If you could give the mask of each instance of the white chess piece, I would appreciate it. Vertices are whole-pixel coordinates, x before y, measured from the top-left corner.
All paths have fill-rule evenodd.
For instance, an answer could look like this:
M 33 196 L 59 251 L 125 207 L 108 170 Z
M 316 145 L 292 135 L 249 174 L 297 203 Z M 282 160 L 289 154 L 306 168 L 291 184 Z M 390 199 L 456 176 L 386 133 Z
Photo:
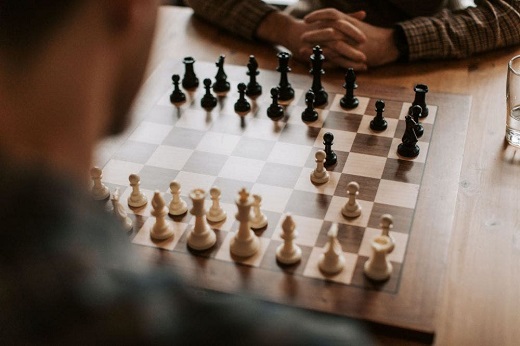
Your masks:
M 102 176 L 102 172 L 100 168 L 98 167 L 93 167 L 90 172 L 91 178 L 93 180 L 92 195 L 95 200 L 103 200 L 107 199 L 110 195 L 110 191 L 107 186 L 106 186 L 101 182 Z
M 390 231 L 393 227 L 393 217 L 389 214 L 383 214 L 381 217 L 380 222 L 380 226 L 382 230 L 382 234 L 381 235 L 389 237 L 392 242 L 392 245 L 388 252 L 389 253 L 391 253 L 394 249 L 395 245 L 395 241 L 392 235 L 390 235 Z
M 181 187 L 179 183 L 175 180 L 170 182 L 169 188 L 170 186 L 170 191 L 172 195 L 172 199 L 169 205 L 169 214 L 175 216 L 183 215 L 187 212 L 188 208 L 186 202 L 180 198 Z
M 260 244 L 258 237 L 254 233 L 249 226 L 250 209 L 253 201 L 248 192 L 244 188 L 239 192 L 239 196 L 235 202 L 238 208 L 236 218 L 239 223 L 239 228 L 235 235 L 231 240 L 230 245 L 230 253 L 239 257 L 249 257 L 254 255 L 259 250 Z
M 211 248 L 216 242 L 216 235 L 209 227 L 204 217 L 206 213 L 204 206 L 204 199 L 206 195 L 205 191 L 201 189 L 195 189 L 189 194 L 191 201 L 192 199 L 193 206 L 190 212 L 195 218 L 195 223 L 192 229 L 189 231 L 187 241 L 189 247 L 195 250 L 205 250 Z
M 277 247 L 276 253 L 276 257 L 278 261 L 284 264 L 292 264 L 296 263 L 301 260 L 302 252 L 300 247 L 294 243 L 294 239 L 296 238 L 298 233 L 295 230 L 295 223 L 290 214 L 287 214 L 282 224 L 282 228 L 281 237 L 285 242 Z
M 349 196 L 347 202 L 342 209 L 343 216 L 350 218 L 356 217 L 360 216 L 362 209 L 361 205 L 359 203 L 356 199 L 359 192 L 359 184 L 356 182 L 350 182 L 347 186 L 347 192 Z
M 268 222 L 267 218 L 262 212 L 260 208 L 262 199 L 260 195 L 254 194 L 253 193 L 253 197 L 252 212 L 250 218 L 250 227 L 253 229 L 261 229 L 267 226 Z
M 328 241 L 325 247 L 325 251 L 320 256 L 318 264 L 321 271 L 327 274 L 333 275 L 338 273 L 344 268 L 345 262 L 345 258 L 340 244 L 337 238 L 338 229 L 338 225 L 334 222 L 328 232 Z
M 137 208 L 142 207 L 147 204 L 148 201 L 146 196 L 141 192 L 139 187 L 140 183 L 140 177 L 136 174 L 131 174 L 129 177 L 130 186 L 132 187 L 132 191 L 128 199 L 128 205 L 131 207 Z
M 116 217 L 121 223 L 122 224 L 124 229 L 128 232 L 132 230 L 133 224 L 132 220 L 128 217 L 127 213 L 123 205 L 120 203 L 119 198 L 119 189 L 116 189 L 113 194 L 111 200 L 113 207 L 113 212 Z
M 212 187 L 210 190 L 210 195 L 212 202 L 212 204 L 206 216 L 206 218 L 208 221 L 216 223 L 224 221 L 227 217 L 226 213 L 220 205 L 220 201 L 221 191 L 218 187 Z
M 165 219 L 168 213 L 168 209 L 164 200 L 160 192 L 159 191 L 155 191 L 152 201 L 152 208 L 151 215 L 155 217 L 156 220 L 150 232 L 151 238 L 158 240 L 163 240 L 174 236 L 174 231 L 172 225 Z
M 394 245 L 391 239 L 387 236 L 382 235 L 374 238 L 371 243 L 372 251 L 372 256 L 365 262 L 364 267 L 364 272 L 366 276 L 373 280 L 381 281 L 389 278 L 391 274 L 393 269 L 392 265 L 388 259 L 387 255 Z
M 323 184 L 329 181 L 330 176 L 329 175 L 328 171 L 325 169 L 324 165 L 326 157 L 326 153 L 322 150 L 318 150 L 315 154 L 315 161 L 317 165 L 317 167 L 311 172 L 310 177 L 312 183 L 319 184 Z

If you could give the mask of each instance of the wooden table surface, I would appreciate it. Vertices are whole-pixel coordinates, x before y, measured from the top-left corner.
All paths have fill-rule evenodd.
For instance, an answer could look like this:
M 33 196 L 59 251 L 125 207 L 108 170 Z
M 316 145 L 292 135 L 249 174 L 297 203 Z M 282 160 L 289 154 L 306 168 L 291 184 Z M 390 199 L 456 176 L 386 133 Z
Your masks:
M 412 88 L 418 81 L 427 83 L 431 91 L 472 95 L 471 113 L 461 172 L 452 237 L 448 249 L 445 278 L 442 286 L 436 321 L 436 345 L 517 345 L 520 339 L 520 150 L 506 145 L 504 139 L 506 106 L 505 101 L 505 89 L 507 62 L 513 56 L 520 54 L 520 47 L 505 49 L 460 61 L 427 62 L 386 66 L 358 75 L 358 82 L 407 87 Z M 150 72 L 165 59 L 181 59 L 189 54 L 200 61 L 214 62 L 220 54 L 226 54 L 226 63 L 244 65 L 249 54 L 254 54 L 263 69 L 275 69 L 277 65 L 274 49 L 268 46 L 243 40 L 212 27 L 193 17 L 191 9 L 176 7 L 161 7 L 154 51 L 149 68 Z M 308 73 L 308 66 L 292 62 L 293 73 Z M 328 73 L 324 76 L 330 81 L 337 79 L 341 83 L 341 73 Z M 384 339 L 402 345 L 401 340 Z M 450 143 L 446 143 L 446 152 L 450 151 Z

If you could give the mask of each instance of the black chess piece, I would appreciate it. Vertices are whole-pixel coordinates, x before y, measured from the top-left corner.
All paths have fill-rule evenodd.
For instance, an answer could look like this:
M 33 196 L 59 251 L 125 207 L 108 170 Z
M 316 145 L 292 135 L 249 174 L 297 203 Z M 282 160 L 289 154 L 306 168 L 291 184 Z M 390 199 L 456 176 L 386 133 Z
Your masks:
M 322 69 L 323 61 L 326 59 L 322 53 L 323 52 L 319 45 L 318 45 L 313 48 L 313 54 L 310 56 L 312 68 L 311 67 L 310 73 L 312 74 L 313 78 L 311 89 L 314 93 L 315 97 L 314 105 L 318 107 L 323 105 L 327 103 L 328 99 L 328 95 L 322 85 L 321 80 L 321 76 L 326 72 Z
M 272 119 L 275 120 L 280 118 L 284 116 L 284 108 L 280 105 L 278 103 L 279 92 L 278 88 L 274 87 L 275 88 L 272 88 L 270 92 L 272 100 L 272 104 L 268 107 L 267 112 L 267 116 Z
M 201 107 L 207 110 L 210 110 L 214 108 L 217 104 L 217 99 L 211 92 L 211 83 L 212 85 L 211 79 L 207 78 L 203 80 L 203 82 L 205 90 L 205 94 L 203 96 L 201 100 Z
M 399 155 L 403 157 L 410 158 L 414 158 L 419 155 L 420 149 L 417 144 L 418 140 L 415 131 L 416 123 L 410 115 L 405 115 L 406 128 L 402 138 L 402 143 L 398 145 L 397 151 Z
M 247 74 L 250 78 L 246 90 L 246 95 L 252 98 L 261 95 L 262 91 L 261 85 L 257 82 L 256 77 L 259 73 L 258 68 L 258 64 L 254 55 L 250 55 L 249 60 L 247 67 L 248 71 Z
M 318 114 L 316 110 L 314 108 L 315 96 L 311 89 L 306 94 L 305 103 L 306 101 L 306 108 L 302 113 L 302 120 L 305 122 L 313 122 L 317 120 L 318 120 Z
M 415 93 L 415 97 L 411 107 L 417 105 L 421 106 L 422 112 L 420 118 L 424 118 L 428 116 L 429 114 L 429 110 L 426 103 L 426 94 L 428 91 L 428 86 L 424 84 L 417 84 L 414 88 Z
M 234 109 L 237 114 L 241 116 L 245 116 L 251 110 L 251 106 L 250 104 L 245 97 L 246 87 L 247 86 L 243 83 L 239 83 L 238 86 L 239 98 L 234 105 Z
M 225 55 L 221 55 L 217 61 L 216 63 L 217 69 L 218 67 L 217 73 L 215 77 L 215 82 L 213 85 L 213 90 L 217 95 L 222 96 L 229 92 L 230 88 L 230 84 L 227 80 L 227 76 L 224 70 Z
M 277 67 L 277 71 L 280 72 L 280 81 L 278 86 L 279 92 L 278 100 L 287 103 L 294 98 L 294 90 L 288 80 L 288 73 L 291 69 L 288 64 L 290 58 L 290 54 L 286 52 L 281 52 L 277 55 L 279 62 L 279 66 Z
M 383 113 L 385 109 L 385 102 L 382 100 L 377 100 L 375 104 L 376 114 L 372 121 L 370 123 L 370 128 L 375 131 L 382 131 L 386 130 L 387 126 L 388 125 L 386 120 L 383 115 Z
M 182 80 L 182 85 L 184 89 L 188 90 L 192 90 L 197 88 L 199 84 L 199 81 L 194 71 L 194 67 L 195 59 L 191 57 L 186 57 L 182 60 L 185 66 L 185 72 L 184 76 Z
M 424 133 L 424 128 L 422 124 L 421 124 L 419 120 L 421 117 L 422 110 L 421 106 L 417 105 L 415 105 L 411 107 L 410 112 L 413 119 L 416 123 L 415 130 L 415 132 L 418 138 L 422 137 Z
M 170 95 L 170 99 L 171 103 L 177 106 L 179 106 L 185 102 L 186 100 L 186 96 L 181 90 L 179 86 L 180 79 L 180 75 L 175 74 L 173 75 L 172 76 L 172 80 L 174 88 L 172 94 Z
M 323 137 L 323 143 L 325 146 L 326 159 L 324 165 L 326 167 L 332 166 L 336 164 L 337 162 L 337 157 L 336 153 L 332 150 L 332 148 L 334 137 L 332 133 L 328 132 L 326 132 Z
M 359 101 L 354 95 L 354 89 L 357 88 L 355 72 L 354 72 L 353 68 L 348 68 L 348 69 L 345 75 L 345 82 L 343 87 L 346 91 L 345 95 L 340 101 L 340 105 L 342 108 L 349 109 L 355 108 L 359 105 Z

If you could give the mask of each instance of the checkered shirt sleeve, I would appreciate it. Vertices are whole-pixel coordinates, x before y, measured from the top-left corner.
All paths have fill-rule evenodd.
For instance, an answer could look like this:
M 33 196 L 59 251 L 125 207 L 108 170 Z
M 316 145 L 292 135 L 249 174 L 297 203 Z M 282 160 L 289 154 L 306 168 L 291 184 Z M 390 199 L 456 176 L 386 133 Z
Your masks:
M 520 0 L 490 0 L 477 2 L 477 6 L 458 11 L 443 10 L 439 14 L 432 17 L 420 17 L 397 24 L 403 29 L 408 43 L 409 53 L 408 59 L 411 61 L 423 59 L 456 58 L 464 58 L 480 52 L 502 47 L 520 44 Z

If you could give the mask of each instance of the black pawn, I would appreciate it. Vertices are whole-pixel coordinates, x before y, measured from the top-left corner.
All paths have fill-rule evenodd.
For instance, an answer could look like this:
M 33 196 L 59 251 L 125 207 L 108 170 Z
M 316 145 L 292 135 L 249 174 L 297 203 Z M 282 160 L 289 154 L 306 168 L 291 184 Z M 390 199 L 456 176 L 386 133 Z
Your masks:
M 257 82 L 256 77 L 259 73 L 258 68 L 258 64 L 254 56 L 252 54 L 249 58 L 249 61 L 247 65 L 248 70 L 247 75 L 250 77 L 249 82 L 247 85 L 246 91 L 246 95 L 252 98 L 258 96 L 262 93 L 262 89 L 261 85 Z
M 359 105 L 359 101 L 354 95 L 354 91 L 357 87 L 356 81 L 356 77 L 353 69 L 349 67 L 345 75 L 345 82 L 343 87 L 346 91 L 345 95 L 340 101 L 340 105 L 342 108 L 349 109 L 355 108 Z
M 235 112 L 241 116 L 245 116 L 251 109 L 251 105 L 250 104 L 245 97 L 246 87 L 247 86 L 243 83 L 239 83 L 238 86 L 239 98 L 234 105 L 234 108 Z
M 326 159 L 324 165 L 326 167 L 332 166 L 336 164 L 337 162 L 337 156 L 333 150 L 332 149 L 333 142 L 334 138 L 333 134 L 329 132 L 326 132 L 323 137 L 323 143 L 325 146 Z
M 210 110 L 214 108 L 217 104 L 217 99 L 211 92 L 211 79 L 207 78 L 203 80 L 203 82 L 205 90 L 205 94 L 203 96 L 201 100 L 201 107 L 207 110 Z
M 277 55 L 279 62 L 279 66 L 277 67 L 277 71 L 280 72 L 280 81 L 278 86 L 279 90 L 279 95 L 278 99 L 281 101 L 291 101 L 294 97 L 294 90 L 288 80 L 288 73 L 291 69 L 288 64 L 290 58 L 290 54 L 286 52 L 281 52 Z
M 306 94 L 306 96 L 305 101 L 307 106 L 305 110 L 302 113 L 302 120 L 305 122 L 313 122 L 317 120 L 318 120 L 318 114 L 316 110 L 314 109 L 315 95 L 310 89 Z
M 172 77 L 172 81 L 173 83 L 174 89 L 171 95 L 170 96 L 170 100 L 172 104 L 176 105 L 180 105 L 186 101 L 186 95 L 180 90 L 179 86 L 180 76 L 176 74 L 175 73 Z
M 406 115 L 405 119 L 406 123 L 406 128 L 402 138 L 402 143 L 398 145 L 398 149 L 397 150 L 398 154 L 404 157 L 410 158 L 414 158 L 419 155 L 420 149 L 417 143 L 418 140 L 416 135 L 415 130 L 416 123 L 410 115 Z
M 387 126 L 387 122 L 384 117 L 383 113 L 385 109 L 385 102 L 382 100 L 377 100 L 375 104 L 376 114 L 372 121 L 370 123 L 370 128 L 375 131 L 382 131 L 386 130 Z
M 267 116 L 272 119 L 278 119 L 284 116 L 284 108 L 280 105 L 278 103 L 279 92 L 278 88 L 272 88 L 270 92 L 271 94 L 272 102 L 270 106 L 268 107 L 267 112 Z
M 187 90 L 192 90 L 197 88 L 199 84 L 199 81 L 195 74 L 194 70 L 194 66 L 195 60 L 191 57 L 186 57 L 182 60 L 185 66 L 185 73 L 182 82 L 182 86 Z
M 418 105 L 422 108 L 422 112 L 420 117 L 423 118 L 427 117 L 429 113 L 429 110 L 426 103 L 426 94 L 428 91 L 428 86 L 424 84 L 417 84 L 414 88 L 415 93 L 415 97 L 411 107 Z
M 218 95 L 222 95 L 226 93 L 230 90 L 230 84 L 227 80 L 227 76 L 224 70 L 225 55 L 221 55 L 217 61 L 216 63 L 217 69 L 218 67 L 217 73 L 215 77 L 215 82 L 213 86 L 213 91 Z
M 323 62 L 325 59 L 322 53 L 322 50 L 319 45 L 313 48 L 313 54 L 310 58 L 312 67 L 310 71 L 313 77 L 311 89 L 315 95 L 315 106 L 320 106 L 326 104 L 328 100 L 328 94 L 324 89 L 321 82 L 321 76 L 325 73 L 322 68 Z
M 420 123 L 419 119 L 421 118 L 422 110 L 421 106 L 417 105 L 415 105 L 411 107 L 411 115 L 413 119 L 416 123 L 415 130 L 415 132 L 418 138 L 422 137 L 424 133 L 424 128 L 422 124 Z

